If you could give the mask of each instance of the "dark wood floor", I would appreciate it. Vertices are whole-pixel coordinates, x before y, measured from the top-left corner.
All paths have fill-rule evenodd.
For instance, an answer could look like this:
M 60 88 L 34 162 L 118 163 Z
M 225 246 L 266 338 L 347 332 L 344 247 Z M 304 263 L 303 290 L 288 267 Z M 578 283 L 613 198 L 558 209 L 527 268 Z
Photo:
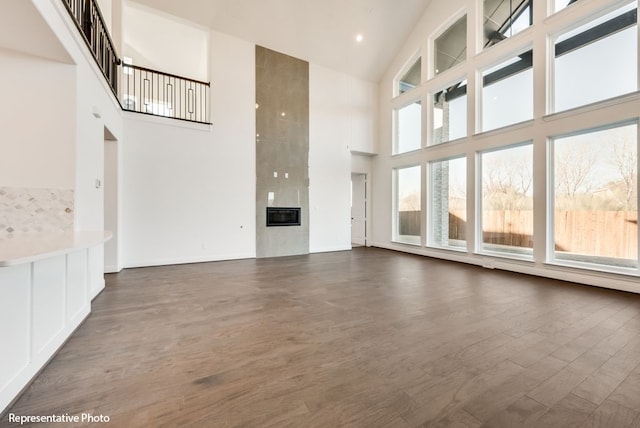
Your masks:
M 93 313 L 10 411 L 20 415 L 89 413 L 109 415 L 112 427 L 216 427 L 239 426 L 274 427 L 402 427 L 425 426 L 462 427 L 640 427 L 640 296 L 447 262 L 378 249 L 359 248 L 352 251 L 273 259 L 249 260 L 127 270 L 107 277 L 107 289 L 93 302 Z M 0 425 L 7 426 L 6 415 Z

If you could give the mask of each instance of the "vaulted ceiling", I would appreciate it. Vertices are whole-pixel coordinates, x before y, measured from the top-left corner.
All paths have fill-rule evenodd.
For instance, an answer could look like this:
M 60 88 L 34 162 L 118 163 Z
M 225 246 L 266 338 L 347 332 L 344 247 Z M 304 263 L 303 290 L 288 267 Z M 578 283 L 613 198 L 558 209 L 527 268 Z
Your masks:
M 135 0 L 136 2 L 188 20 L 210 28 L 307 61 L 373 82 L 378 81 L 432 0 L 180 0 Z M 362 42 L 356 42 L 356 34 L 363 34 Z

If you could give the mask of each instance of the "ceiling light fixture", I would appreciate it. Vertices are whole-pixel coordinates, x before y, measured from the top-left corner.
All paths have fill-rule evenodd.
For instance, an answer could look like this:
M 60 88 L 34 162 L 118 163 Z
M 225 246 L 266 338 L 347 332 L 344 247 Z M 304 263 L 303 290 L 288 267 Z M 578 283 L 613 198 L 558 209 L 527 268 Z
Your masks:
M 357 34 L 355 38 L 355 40 L 359 43 L 363 41 L 363 37 L 364 38 L 362 34 Z

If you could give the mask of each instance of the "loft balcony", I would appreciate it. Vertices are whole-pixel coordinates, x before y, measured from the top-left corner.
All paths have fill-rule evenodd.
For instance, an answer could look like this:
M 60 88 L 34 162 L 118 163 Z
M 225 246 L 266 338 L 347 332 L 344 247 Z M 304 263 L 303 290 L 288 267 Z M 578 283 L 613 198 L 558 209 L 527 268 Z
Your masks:
M 209 111 L 210 83 L 126 63 L 119 58 L 96 0 L 62 0 L 108 84 L 123 110 L 145 114 L 192 122 L 210 124 Z

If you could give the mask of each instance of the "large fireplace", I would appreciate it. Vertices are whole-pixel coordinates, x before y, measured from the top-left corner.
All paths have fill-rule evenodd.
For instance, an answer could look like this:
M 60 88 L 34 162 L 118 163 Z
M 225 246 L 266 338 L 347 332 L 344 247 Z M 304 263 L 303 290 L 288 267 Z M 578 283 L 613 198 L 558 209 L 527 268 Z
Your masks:
M 266 227 L 283 226 L 301 226 L 301 207 L 266 207 Z

